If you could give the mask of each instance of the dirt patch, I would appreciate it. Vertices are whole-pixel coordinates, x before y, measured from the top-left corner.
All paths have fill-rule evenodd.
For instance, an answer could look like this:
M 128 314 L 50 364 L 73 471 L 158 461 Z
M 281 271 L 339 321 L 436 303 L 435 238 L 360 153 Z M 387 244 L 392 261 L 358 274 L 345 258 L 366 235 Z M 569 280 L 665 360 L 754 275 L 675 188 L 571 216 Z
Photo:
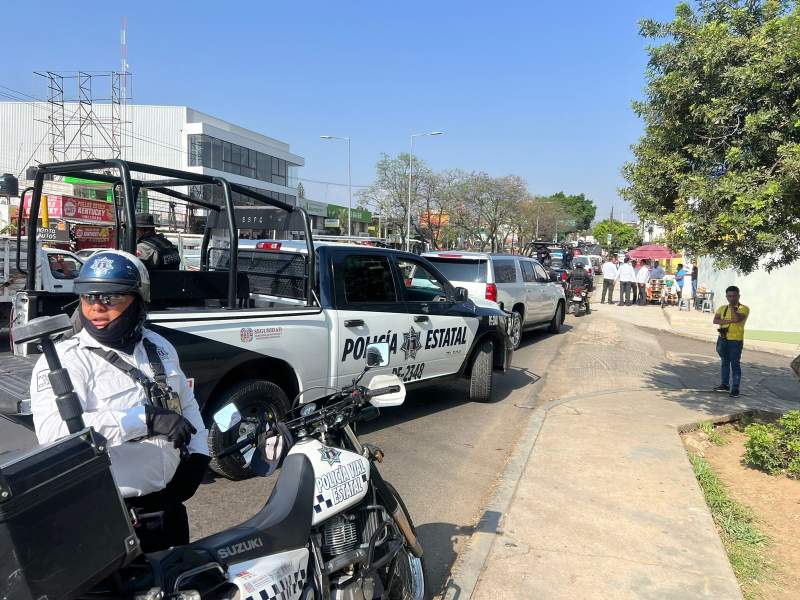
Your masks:
M 758 583 L 755 597 L 785 600 L 800 598 L 800 482 L 783 477 L 775 477 L 743 465 L 745 434 L 731 427 L 725 427 L 721 433 L 726 443 L 720 446 L 709 444 L 703 449 L 704 456 L 727 488 L 733 499 L 751 508 L 758 521 L 759 529 L 770 538 L 767 554 L 774 568 L 765 581 Z

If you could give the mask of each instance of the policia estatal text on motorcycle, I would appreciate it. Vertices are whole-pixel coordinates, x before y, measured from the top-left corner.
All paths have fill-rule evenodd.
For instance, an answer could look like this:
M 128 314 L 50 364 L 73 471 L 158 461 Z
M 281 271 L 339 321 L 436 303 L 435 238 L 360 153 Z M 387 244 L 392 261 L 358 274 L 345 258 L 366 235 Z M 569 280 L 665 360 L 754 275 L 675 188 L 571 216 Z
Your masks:
M 173 243 L 160 233 L 156 233 L 153 215 L 139 212 L 136 216 L 137 240 L 137 255 L 149 270 L 178 270 L 180 266 L 180 253 Z
M 77 334 L 55 345 L 64 368 L 68 371 L 84 410 L 83 421 L 107 439 L 114 478 L 130 511 L 143 551 L 150 552 L 189 542 L 188 518 L 183 503 L 194 494 L 206 470 L 209 460 L 206 430 L 191 388 L 182 370 L 174 347 L 162 337 L 144 327 L 150 292 L 149 274 L 141 261 L 129 253 L 114 250 L 98 252 L 87 260 L 73 286 L 80 299 L 78 310 L 80 330 Z M 43 355 L 34 368 L 30 386 L 32 413 L 39 443 L 48 443 L 68 435 L 68 428 L 59 413 L 48 377 L 48 366 Z

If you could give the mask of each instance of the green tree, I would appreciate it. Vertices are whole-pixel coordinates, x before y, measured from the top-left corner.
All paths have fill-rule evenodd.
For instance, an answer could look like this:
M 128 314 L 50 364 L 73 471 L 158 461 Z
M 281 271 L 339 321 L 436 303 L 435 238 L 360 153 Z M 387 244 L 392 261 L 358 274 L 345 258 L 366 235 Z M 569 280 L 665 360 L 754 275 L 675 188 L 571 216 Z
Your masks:
M 606 219 L 596 224 L 592 232 L 592 234 L 600 245 L 605 249 L 628 249 L 637 246 L 641 243 L 641 237 L 636 227 L 619 221 Z M 612 234 L 612 239 L 609 244 L 607 235 Z
M 776 0 L 701 0 L 696 10 L 684 2 L 677 6 L 674 21 L 663 23 L 644 19 L 640 24 L 640 34 L 657 42 L 650 47 L 645 100 L 633 104 L 635 112 L 645 121 L 645 134 L 633 148 L 635 159 L 622 168 L 629 185 L 621 191 L 642 218 L 664 224 L 670 245 L 687 248 L 696 254 L 713 254 L 718 261 L 749 273 L 763 260 L 767 270 L 800 259 L 800 11 L 795 2 Z
M 572 225 L 566 230 L 567 232 L 582 231 L 588 230 L 596 214 L 596 205 L 582 193 L 577 195 L 567 195 L 563 191 L 541 199 L 544 202 L 552 202 L 560 205 L 570 218 L 574 220 L 574 225 Z

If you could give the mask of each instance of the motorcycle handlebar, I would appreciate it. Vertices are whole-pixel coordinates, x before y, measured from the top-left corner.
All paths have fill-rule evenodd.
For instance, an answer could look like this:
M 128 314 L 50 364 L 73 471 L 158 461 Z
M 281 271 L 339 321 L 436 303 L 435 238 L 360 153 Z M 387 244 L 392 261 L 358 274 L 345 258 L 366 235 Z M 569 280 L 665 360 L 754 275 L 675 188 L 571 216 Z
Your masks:
M 372 390 L 368 390 L 365 394 L 366 398 L 370 398 L 382 395 L 399 392 L 401 387 L 398 385 L 392 385 L 381 388 L 379 388 Z

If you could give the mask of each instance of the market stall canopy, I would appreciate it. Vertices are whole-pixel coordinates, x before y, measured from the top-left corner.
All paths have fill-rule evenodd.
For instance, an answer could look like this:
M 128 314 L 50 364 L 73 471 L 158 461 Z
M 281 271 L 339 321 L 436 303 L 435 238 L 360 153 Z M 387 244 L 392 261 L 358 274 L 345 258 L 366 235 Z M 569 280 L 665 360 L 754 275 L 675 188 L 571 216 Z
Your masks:
M 679 256 L 667 247 L 661 245 L 651 244 L 638 247 L 628 252 L 628 256 L 633 259 L 647 259 L 651 258 L 664 260 L 674 258 Z

